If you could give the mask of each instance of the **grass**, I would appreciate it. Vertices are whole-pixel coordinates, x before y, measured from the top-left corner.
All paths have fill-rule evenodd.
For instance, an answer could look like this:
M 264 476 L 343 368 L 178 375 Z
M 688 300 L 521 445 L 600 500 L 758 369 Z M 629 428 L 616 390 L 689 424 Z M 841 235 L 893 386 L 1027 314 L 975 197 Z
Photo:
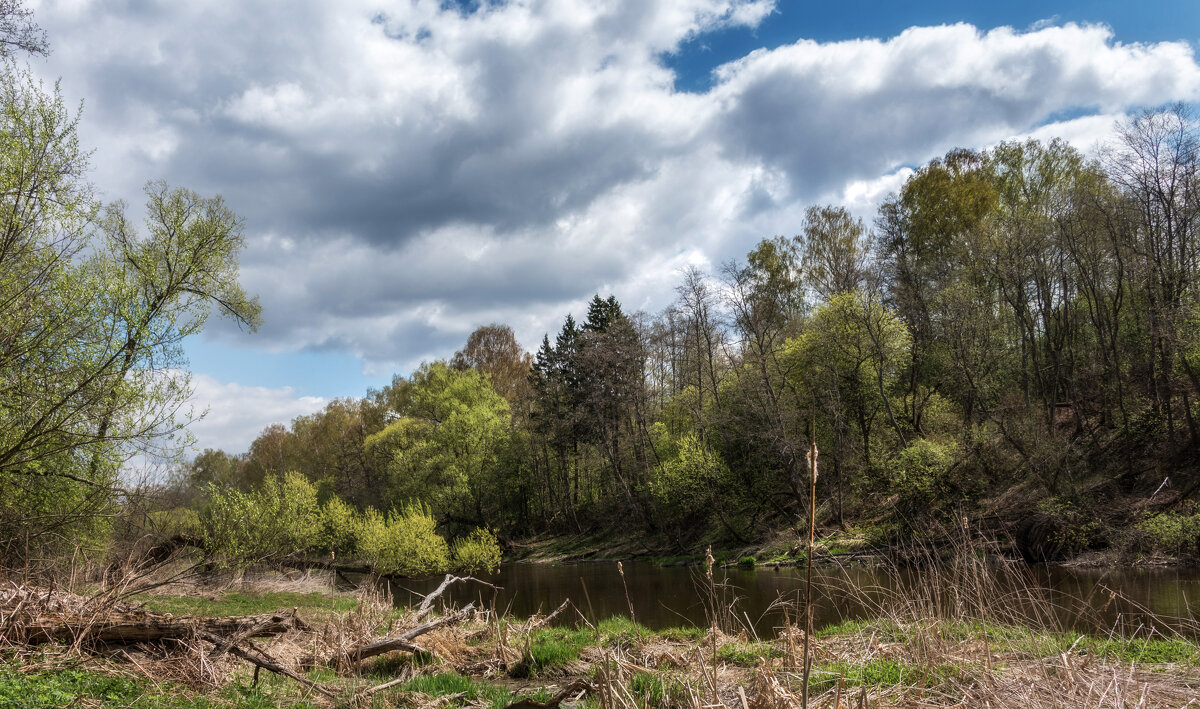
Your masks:
M 455 706 L 484 703 L 497 709 L 502 709 L 517 698 L 509 688 L 499 685 L 475 680 L 453 672 L 417 676 L 401 685 L 391 693 L 418 692 L 435 698 L 440 697 L 453 696 L 451 704 Z M 539 691 L 526 697 L 536 701 L 548 701 L 552 696 L 544 690 Z
M 190 595 L 186 596 L 143 594 L 132 598 L 134 602 L 143 604 L 145 609 L 153 612 L 214 617 L 261 614 L 284 609 L 298 608 L 309 615 L 326 616 L 351 611 L 357 607 L 358 601 L 354 596 L 314 592 L 307 593 L 285 592 L 242 593 L 231 592 L 212 597 Z
M 755 667 L 763 660 L 783 655 L 772 643 L 764 642 L 733 642 L 721 646 L 717 653 L 718 658 L 727 663 L 744 667 Z
M 0 706 L 16 709 L 39 709 L 52 707 L 100 705 L 133 709 L 213 709 L 236 706 L 252 709 L 266 709 L 281 706 L 277 699 L 261 689 L 252 689 L 244 685 L 230 685 L 216 692 L 196 693 L 184 686 L 171 682 L 154 683 L 144 678 L 135 678 L 100 669 L 56 668 L 34 673 L 21 671 L 19 666 L 10 661 L 0 662 Z M 292 701 L 282 706 L 310 707 L 315 705 L 301 701 Z
M 631 693 L 642 700 L 641 705 L 646 706 L 685 706 L 692 693 L 683 679 L 675 674 L 656 672 L 637 672 L 629 681 L 628 687 Z
M 929 688 L 937 687 L 961 676 L 962 668 L 947 664 L 940 664 L 929 667 L 910 664 L 886 658 L 881 658 L 863 663 L 840 661 L 819 663 L 814 666 L 813 678 L 810 683 L 811 694 L 818 694 L 833 688 L 841 678 L 844 687 L 888 688 L 902 686 L 919 686 Z

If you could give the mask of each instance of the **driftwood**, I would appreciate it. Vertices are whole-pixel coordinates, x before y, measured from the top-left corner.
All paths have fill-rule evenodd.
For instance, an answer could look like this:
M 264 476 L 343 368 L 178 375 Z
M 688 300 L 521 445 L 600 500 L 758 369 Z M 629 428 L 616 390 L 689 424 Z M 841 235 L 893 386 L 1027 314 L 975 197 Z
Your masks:
M 161 641 L 171 639 L 183 640 L 206 634 L 235 637 L 237 642 L 250 638 L 279 635 L 292 630 L 309 629 L 293 612 L 216 618 L 203 618 L 131 611 L 107 610 L 94 613 L 66 613 L 32 614 L 21 619 L 20 626 L 26 643 L 91 641 L 114 644 Z
M 418 620 L 423 618 L 433 610 L 433 603 L 438 598 L 452 585 L 456 583 L 473 582 L 486 586 L 495 590 L 499 590 L 499 587 L 471 576 L 459 577 L 447 574 L 439 586 L 432 592 L 426 596 L 418 607 L 417 616 Z
M 386 637 L 379 640 L 362 645 L 348 652 L 347 657 L 353 662 L 358 662 L 365 659 L 397 650 L 406 650 L 412 652 L 426 652 L 412 642 L 418 637 L 440 627 L 460 622 L 471 616 L 475 611 L 474 603 L 470 603 L 458 611 L 442 618 L 419 625 L 396 636 Z

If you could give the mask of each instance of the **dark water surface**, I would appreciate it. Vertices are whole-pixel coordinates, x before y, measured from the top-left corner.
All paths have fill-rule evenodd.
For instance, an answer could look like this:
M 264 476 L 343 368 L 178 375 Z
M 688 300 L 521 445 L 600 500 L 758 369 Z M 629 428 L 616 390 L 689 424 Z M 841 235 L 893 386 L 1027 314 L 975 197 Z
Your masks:
M 1200 569 L 1068 569 L 1007 562 L 949 573 L 917 569 L 887 570 L 868 567 L 814 568 L 815 624 L 817 628 L 850 619 L 877 616 L 880 609 L 894 608 L 899 604 L 920 604 L 924 610 L 935 606 L 954 617 L 959 607 L 995 620 L 1030 618 L 1060 629 L 1102 633 L 1114 628 L 1127 632 L 1169 628 L 1197 636 L 1196 609 L 1200 608 Z M 646 563 L 624 562 L 624 580 L 613 561 L 561 565 L 520 563 L 503 565 L 497 574 L 482 577 L 502 589 L 497 591 L 475 584 L 457 585 L 449 596 L 459 604 L 472 600 L 519 617 L 551 611 L 567 598 L 588 618 L 604 619 L 613 615 L 630 615 L 630 604 L 638 622 L 652 628 L 709 624 L 714 593 L 718 610 L 765 634 L 782 625 L 786 614 L 794 619 L 804 595 L 805 571 L 799 568 L 715 569 L 712 587 L 700 567 L 662 567 Z M 392 590 L 397 604 L 409 603 L 436 588 L 441 578 L 392 581 Z M 579 623 L 580 613 L 563 613 L 563 623 Z

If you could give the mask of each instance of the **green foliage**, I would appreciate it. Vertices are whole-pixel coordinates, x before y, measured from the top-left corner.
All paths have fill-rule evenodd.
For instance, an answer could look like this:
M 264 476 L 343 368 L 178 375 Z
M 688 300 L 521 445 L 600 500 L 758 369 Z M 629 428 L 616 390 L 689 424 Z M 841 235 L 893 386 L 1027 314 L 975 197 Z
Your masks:
M 460 571 L 472 574 L 482 572 L 494 573 L 499 567 L 502 557 L 502 552 L 495 534 L 486 528 L 477 528 L 467 536 L 456 540 L 452 546 L 452 557 L 455 568 Z
M 288 473 L 281 479 L 270 475 L 258 490 L 244 492 L 234 489 L 223 490 L 209 486 L 209 502 L 200 513 L 200 535 L 206 551 L 221 565 L 242 569 L 254 562 L 314 549 L 321 542 L 321 518 L 315 487 L 298 473 Z
M 102 208 L 87 185 L 88 155 L 77 142 L 78 117 L 66 108 L 56 85 L 51 91 L 7 58 L 0 67 L 0 282 L 0 510 L 0 556 L 46 558 L 78 543 L 95 548 L 104 543 L 105 518 L 114 514 L 117 474 L 130 455 L 152 443 L 170 450 L 172 436 L 188 439 L 178 412 L 190 395 L 181 343 L 203 329 L 213 308 L 253 329 L 258 322 L 259 306 L 238 284 L 238 257 L 244 245 L 241 221 L 222 201 L 154 182 L 146 185 L 147 215 L 144 234 L 134 229 L 121 202 Z
M 1200 513 L 1185 514 L 1176 512 L 1164 512 L 1147 517 L 1135 525 L 1135 531 L 1139 534 L 1141 543 L 1151 549 L 1172 553 L 1196 552 L 1200 550 Z
M 954 486 L 948 475 L 955 460 L 956 444 L 944 443 L 922 438 L 918 438 L 900 451 L 887 465 L 890 490 L 899 496 L 901 509 L 907 514 L 923 513 L 927 514 L 939 504 L 951 501 Z
M 711 511 L 714 496 L 720 488 L 722 478 L 728 476 L 728 471 L 719 454 L 703 442 L 695 432 L 687 432 L 680 438 L 663 447 L 664 453 L 674 447 L 675 456 L 664 459 L 653 471 L 649 486 L 660 521 L 672 525 L 682 525 L 702 521 Z
M 396 405 L 400 418 L 365 441 L 368 454 L 387 463 L 391 501 L 394 505 L 402 500 L 418 500 L 439 516 L 448 515 L 485 522 L 482 511 L 495 503 L 492 494 L 500 484 L 498 477 L 502 454 L 511 437 L 509 405 L 493 388 L 485 375 L 474 369 L 456 370 L 443 362 L 422 365 L 409 380 L 398 385 Z
M 319 509 L 319 519 L 318 548 L 341 554 L 351 554 L 358 549 L 361 524 L 361 516 L 349 505 L 336 496 L 331 496 Z
M 436 533 L 436 523 L 428 507 L 418 503 L 406 505 L 400 512 L 391 511 L 385 517 L 369 507 L 362 520 L 359 541 L 359 552 L 382 573 L 409 576 L 424 576 L 444 571 L 450 567 L 450 550 L 445 540 Z

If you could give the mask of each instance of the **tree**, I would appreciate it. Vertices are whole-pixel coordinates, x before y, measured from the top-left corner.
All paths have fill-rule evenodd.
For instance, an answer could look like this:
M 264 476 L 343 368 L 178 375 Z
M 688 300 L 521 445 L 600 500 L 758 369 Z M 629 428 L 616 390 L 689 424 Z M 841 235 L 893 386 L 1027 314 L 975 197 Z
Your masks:
M 865 226 L 861 219 L 855 220 L 845 208 L 828 206 L 810 208 L 805 212 L 804 227 L 804 269 L 808 283 L 822 299 L 827 300 L 836 295 L 855 291 L 861 287 L 865 276 L 866 262 L 869 250 Z
M 473 370 L 457 371 L 441 361 L 420 367 L 404 385 L 396 420 L 381 431 L 367 438 L 366 447 L 371 454 L 389 461 L 387 468 L 390 486 L 388 503 L 397 508 L 414 500 L 428 505 L 439 520 L 459 525 L 480 526 L 491 518 L 490 512 L 505 501 L 500 473 L 501 456 L 511 434 L 508 403 L 492 389 L 485 376 Z
M 184 428 L 178 412 L 190 393 L 180 346 L 185 337 L 200 332 L 213 308 L 253 329 L 260 307 L 239 286 L 237 259 L 244 244 L 240 220 L 220 200 L 155 183 L 147 186 L 146 234 L 136 232 L 119 202 L 101 211 L 86 182 L 87 156 L 78 146 L 75 117 L 66 109 L 56 89 L 50 92 L 6 61 L 0 79 L 0 323 L 0 521 L 24 532 L 60 537 L 44 525 L 100 515 L 108 504 L 120 465 L 135 451 L 156 447 Z
M 32 11 L 25 9 L 22 0 L 0 0 L 0 57 L 7 57 L 14 51 L 24 51 L 32 54 L 49 55 L 49 48 L 45 31 L 40 29 L 33 19 Z
M 459 369 L 473 368 L 487 375 L 496 391 L 512 405 L 528 393 L 532 357 L 521 348 L 511 328 L 507 325 L 489 324 L 478 328 L 471 333 L 464 348 L 456 352 L 452 360 L 453 366 Z

